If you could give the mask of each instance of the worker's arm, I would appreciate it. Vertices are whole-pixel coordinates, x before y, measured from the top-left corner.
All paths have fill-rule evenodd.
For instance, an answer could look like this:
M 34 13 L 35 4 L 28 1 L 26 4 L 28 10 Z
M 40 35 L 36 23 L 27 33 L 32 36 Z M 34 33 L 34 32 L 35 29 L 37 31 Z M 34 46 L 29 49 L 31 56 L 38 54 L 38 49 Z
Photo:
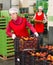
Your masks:
M 13 40 L 14 38 L 15 40 L 16 36 L 15 34 L 11 32 L 11 28 L 9 24 L 8 24 L 6 28 L 6 33 L 10 38 L 11 36 Z
M 27 21 L 26 24 L 30 29 L 36 36 L 37 38 L 38 36 L 38 34 L 36 30 L 30 22 L 26 20 Z
M 8 24 L 6 28 L 6 34 L 11 37 L 12 37 L 12 34 L 10 25 Z
M 44 23 L 48 22 L 47 16 L 44 14 Z

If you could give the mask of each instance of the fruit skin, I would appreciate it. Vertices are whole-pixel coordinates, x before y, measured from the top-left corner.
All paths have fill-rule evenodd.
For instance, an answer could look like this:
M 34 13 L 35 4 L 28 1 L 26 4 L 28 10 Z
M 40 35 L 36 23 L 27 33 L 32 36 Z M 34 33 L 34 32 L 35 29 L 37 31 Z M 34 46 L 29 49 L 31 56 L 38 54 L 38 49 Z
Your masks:
M 41 57 L 43 58 L 38 59 L 40 60 L 44 60 L 46 58 Z
M 53 47 L 52 45 L 52 49 L 53 51 Z
M 38 52 L 37 51 L 35 55 L 37 56 L 40 56 L 40 53 Z
M 27 41 L 29 38 L 27 37 L 22 38 Z
M 52 48 L 52 46 L 49 46 L 48 50 L 51 50 Z
M 28 40 L 33 40 L 35 38 L 33 37 L 23 37 L 23 39 L 27 41 Z
M 51 56 L 51 60 L 53 63 L 53 56 Z
M 53 62 L 50 63 L 53 65 Z
M 33 40 L 34 38 L 35 37 L 30 37 L 29 40 Z
M 49 46 L 47 45 L 45 47 L 47 50 Z
M 47 60 L 51 61 L 51 56 L 50 53 L 47 57 Z
M 34 52 L 33 54 L 32 52 L 32 56 L 35 56 Z
M 45 57 L 47 54 L 47 52 L 40 52 L 40 57 Z

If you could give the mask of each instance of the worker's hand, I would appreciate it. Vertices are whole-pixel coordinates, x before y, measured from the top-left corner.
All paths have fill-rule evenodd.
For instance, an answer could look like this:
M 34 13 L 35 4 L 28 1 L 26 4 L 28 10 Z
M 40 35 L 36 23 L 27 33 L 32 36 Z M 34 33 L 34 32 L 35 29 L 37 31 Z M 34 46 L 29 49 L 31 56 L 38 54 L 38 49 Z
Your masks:
M 33 34 L 37 36 L 35 37 L 38 37 L 40 35 L 36 32 Z
M 17 58 L 17 61 L 20 62 L 20 58 Z
M 16 35 L 14 34 L 12 34 L 12 39 L 15 39 L 16 37 Z

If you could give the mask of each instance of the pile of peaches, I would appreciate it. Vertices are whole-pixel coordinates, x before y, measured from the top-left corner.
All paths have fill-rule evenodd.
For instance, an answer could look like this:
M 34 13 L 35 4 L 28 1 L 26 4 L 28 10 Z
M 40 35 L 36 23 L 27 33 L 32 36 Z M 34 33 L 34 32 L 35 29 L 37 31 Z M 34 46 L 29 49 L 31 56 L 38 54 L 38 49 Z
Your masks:
M 41 49 L 44 49 L 42 48 L 49 50 L 53 50 L 53 45 L 47 45 L 43 46 L 40 46 Z
M 36 57 L 36 60 L 38 57 L 38 60 L 43 60 L 41 61 L 45 60 L 51 62 L 50 64 L 53 65 L 53 46 L 51 45 L 47 45 L 45 46 L 41 46 L 40 49 L 39 49 L 35 51 L 29 51 L 29 55 L 30 54 L 35 57 Z
M 30 40 L 34 40 L 34 38 L 37 40 L 37 38 L 34 37 L 22 37 L 22 39 L 26 41 Z

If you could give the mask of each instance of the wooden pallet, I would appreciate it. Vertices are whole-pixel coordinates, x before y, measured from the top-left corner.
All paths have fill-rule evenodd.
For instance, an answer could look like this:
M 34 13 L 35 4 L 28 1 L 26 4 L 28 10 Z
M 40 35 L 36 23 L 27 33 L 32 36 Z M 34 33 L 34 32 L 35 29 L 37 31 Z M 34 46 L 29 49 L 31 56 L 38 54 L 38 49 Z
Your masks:
M 14 59 L 14 55 L 8 56 L 4 56 L 0 55 L 0 59 L 5 60 L 7 60 Z

